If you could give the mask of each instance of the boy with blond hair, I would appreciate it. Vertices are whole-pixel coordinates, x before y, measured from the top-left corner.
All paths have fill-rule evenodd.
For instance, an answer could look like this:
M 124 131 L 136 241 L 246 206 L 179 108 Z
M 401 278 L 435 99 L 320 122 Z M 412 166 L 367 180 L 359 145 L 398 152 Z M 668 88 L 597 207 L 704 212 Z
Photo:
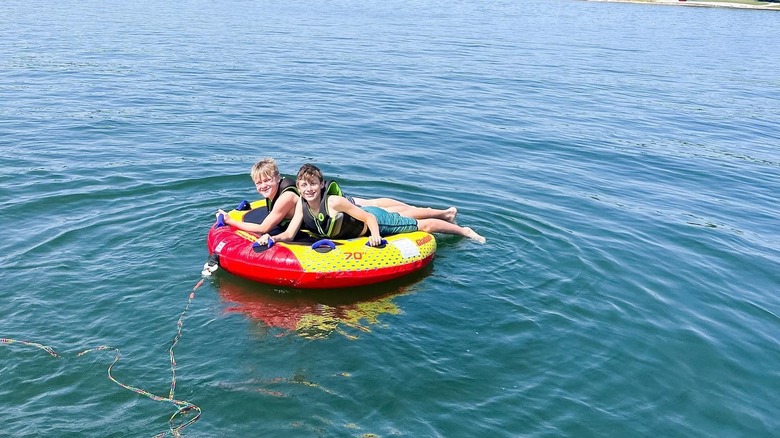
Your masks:
M 285 228 L 292 218 L 299 195 L 295 182 L 291 178 L 283 177 L 280 173 L 276 161 L 272 158 L 265 158 L 253 164 L 250 174 L 257 190 L 266 200 L 267 215 L 258 223 L 240 221 L 232 219 L 221 209 L 217 211 L 216 216 L 223 215 L 224 223 L 243 230 L 261 234 L 280 231 L 277 227 Z M 408 217 L 419 219 L 434 218 L 450 222 L 454 222 L 457 212 L 454 206 L 443 210 L 424 207 L 416 207 L 391 198 L 378 198 L 368 199 L 347 197 L 355 204 L 362 207 L 379 207 L 391 212 L 395 212 Z

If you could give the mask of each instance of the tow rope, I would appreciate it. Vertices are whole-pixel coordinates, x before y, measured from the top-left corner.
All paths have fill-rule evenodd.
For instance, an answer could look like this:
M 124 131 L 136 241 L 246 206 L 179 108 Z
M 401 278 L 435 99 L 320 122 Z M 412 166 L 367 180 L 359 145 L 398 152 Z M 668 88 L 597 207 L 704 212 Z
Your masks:
M 113 382 L 121 387 L 147 397 L 155 401 L 170 402 L 178 409 L 169 419 L 169 430 L 156 434 L 154 438 L 164 437 L 169 433 L 175 437 L 179 437 L 181 430 L 197 421 L 200 417 L 202 412 L 200 407 L 188 401 L 175 399 L 176 377 L 176 363 L 174 353 L 174 348 L 181 337 L 184 317 L 195 298 L 195 292 L 203 283 L 205 279 L 201 278 L 189 294 L 188 302 L 178 319 L 176 334 L 169 349 L 169 353 L 172 376 L 170 390 L 167 397 L 156 395 L 143 389 L 120 382 L 112 374 L 113 367 L 119 361 L 121 354 L 118 348 L 106 345 L 90 348 L 80 352 L 75 356 L 78 357 L 91 352 L 107 350 L 112 350 L 116 352 L 114 360 L 108 367 L 108 378 Z M 0 344 L 18 344 L 41 349 L 53 357 L 58 358 L 63 357 L 51 347 L 35 342 L 19 340 L 4 337 L 0 339 Z M 196 413 L 192 417 L 175 426 L 174 422 L 179 418 L 192 412 Z
M 203 269 L 201 273 L 203 277 L 208 277 L 212 275 L 219 267 L 219 256 L 215 253 L 210 255 L 208 261 L 204 265 Z

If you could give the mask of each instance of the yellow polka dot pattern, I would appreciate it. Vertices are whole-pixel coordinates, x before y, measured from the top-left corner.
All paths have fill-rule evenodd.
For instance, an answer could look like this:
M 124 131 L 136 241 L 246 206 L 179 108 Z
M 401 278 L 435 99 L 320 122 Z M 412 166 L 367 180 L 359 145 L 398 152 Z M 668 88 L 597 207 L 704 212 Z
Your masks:
M 436 242 L 434 237 L 427 233 L 419 231 L 384 237 L 388 244 L 383 248 L 366 246 L 367 237 L 347 240 L 333 240 L 337 248 L 325 253 L 320 253 L 314 250 L 308 245 L 286 245 L 296 256 L 305 272 L 316 272 L 320 273 L 365 271 L 409 264 L 427 258 L 436 252 Z
M 383 248 L 370 247 L 366 245 L 368 239 L 364 237 L 347 240 L 334 240 L 336 248 L 328 252 L 322 253 L 313 250 L 310 245 L 302 244 L 292 244 L 278 243 L 288 248 L 295 255 L 302 267 L 304 272 L 323 273 L 336 272 L 359 272 L 404 265 L 428 258 L 435 253 L 437 247 L 435 239 L 431 234 L 419 231 L 383 237 L 389 243 Z M 243 231 L 237 230 L 237 234 L 249 241 L 254 241 L 258 238 L 254 234 Z M 233 210 L 228 213 L 234 220 L 241 220 L 245 212 Z M 251 203 L 251 208 L 265 208 L 265 200 L 259 200 Z

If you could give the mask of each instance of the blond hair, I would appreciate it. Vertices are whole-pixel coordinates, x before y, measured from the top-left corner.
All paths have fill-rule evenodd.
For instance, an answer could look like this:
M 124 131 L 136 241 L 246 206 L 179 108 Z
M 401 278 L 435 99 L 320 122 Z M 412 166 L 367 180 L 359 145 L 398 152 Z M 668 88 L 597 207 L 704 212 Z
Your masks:
M 261 179 L 263 177 L 276 177 L 280 175 L 278 167 L 274 159 L 272 158 L 264 158 L 253 165 L 251 172 L 251 176 L 253 180 Z

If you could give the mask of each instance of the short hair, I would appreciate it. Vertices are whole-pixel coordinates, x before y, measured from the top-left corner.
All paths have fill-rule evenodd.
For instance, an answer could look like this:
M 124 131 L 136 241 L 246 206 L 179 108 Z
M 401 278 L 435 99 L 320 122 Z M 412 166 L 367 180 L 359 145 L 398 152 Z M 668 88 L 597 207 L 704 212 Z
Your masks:
M 316 166 L 307 162 L 306 164 L 302 165 L 298 172 L 296 179 L 296 185 L 299 181 L 306 180 L 316 180 L 317 182 L 321 182 L 324 180 L 323 175 L 320 169 Z
M 280 175 L 278 167 L 274 159 L 272 158 L 264 158 L 253 165 L 251 172 L 251 176 L 253 180 L 260 179 L 263 177 L 275 177 Z

